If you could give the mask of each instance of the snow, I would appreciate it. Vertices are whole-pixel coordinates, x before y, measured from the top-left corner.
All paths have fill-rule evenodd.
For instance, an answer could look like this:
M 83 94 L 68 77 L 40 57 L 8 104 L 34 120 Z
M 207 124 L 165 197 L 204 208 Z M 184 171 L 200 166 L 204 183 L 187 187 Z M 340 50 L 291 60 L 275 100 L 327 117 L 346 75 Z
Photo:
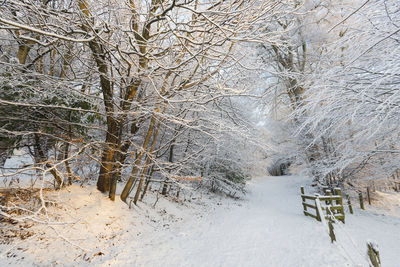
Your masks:
M 0 176 L 2 176 L 2 186 L 21 187 L 33 186 L 37 179 L 34 170 L 27 168 L 21 172 L 21 168 L 22 169 L 27 166 L 33 166 L 33 160 L 29 153 L 24 153 L 24 149 L 14 149 L 12 156 L 6 160 L 3 168 L 0 168 Z
M 310 220 L 303 215 L 300 199 L 297 192 L 299 188 L 290 184 L 297 181 L 292 177 L 262 179 L 250 185 L 251 193 L 243 206 L 234 208 L 230 210 L 219 210 L 204 218 L 194 220 L 173 231 L 164 233 L 162 238 L 157 243 L 141 248 L 137 255 L 148 255 L 157 250 L 154 256 L 146 258 L 138 257 L 134 263 L 138 266 L 163 266 L 316 266 L 338 266 L 346 262 L 334 245 L 330 245 L 328 237 L 322 225 Z M 127 254 L 126 261 L 122 261 L 123 265 L 130 263 Z
M 346 219 L 348 220 L 343 228 L 355 241 L 361 252 L 365 253 L 367 241 L 372 241 L 378 245 L 379 249 L 382 266 L 388 266 L 395 267 L 399 266 L 400 244 L 400 213 L 396 216 L 386 215 L 382 213 L 378 213 L 373 211 L 363 211 L 357 208 L 354 215 L 349 215 Z
M 367 212 L 354 207 L 355 215 L 346 214 L 346 224 L 334 223 L 337 242 L 331 243 L 326 226 L 312 218 L 303 215 L 300 194 L 300 185 L 308 184 L 309 178 L 294 176 L 266 177 L 255 179 L 249 183 L 249 192 L 245 200 L 234 200 L 203 194 L 185 196 L 187 201 L 176 201 L 171 197 L 167 198 L 161 197 L 153 209 L 156 197 L 154 192 L 145 197 L 145 201 L 132 209 L 120 201 L 111 202 L 93 187 L 82 187 L 75 185 L 55 195 L 61 208 L 52 207 L 52 219 L 70 224 L 38 225 L 31 228 L 36 234 L 18 243 L 0 245 L 0 266 L 14 265 L 35 265 L 100 266 L 350 266 L 368 266 L 366 245 L 368 240 L 373 240 L 379 247 L 383 267 L 398 267 L 398 255 L 400 255 L 400 214 L 396 216 L 382 213 L 367 206 Z

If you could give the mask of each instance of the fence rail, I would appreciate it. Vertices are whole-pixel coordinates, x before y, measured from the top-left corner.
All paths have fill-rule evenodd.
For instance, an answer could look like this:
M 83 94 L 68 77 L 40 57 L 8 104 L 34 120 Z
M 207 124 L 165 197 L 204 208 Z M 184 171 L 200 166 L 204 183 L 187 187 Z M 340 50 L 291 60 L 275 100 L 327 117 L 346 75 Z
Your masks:
M 334 216 L 336 220 L 341 220 L 344 224 L 345 220 L 345 216 L 343 204 L 343 199 L 341 195 L 341 191 L 340 188 L 334 188 L 334 195 L 331 194 L 330 190 L 323 190 L 328 195 L 322 196 L 318 194 L 312 195 L 307 195 L 304 191 L 304 187 L 301 187 L 301 195 L 304 215 L 314 218 L 319 221 L 321 221 L 321 215 L 326 219 L 330 218 L 329 211 Z M 321 209 L 323 214 L 320 213 L 317 207 L 317 201 L 321 201 Z
M 345 217 L 343 204 L 343 200 L 340 188 L 334 188 L 334 194 L 327 188 L 323 188 L 324 196 L 317 194 L 313 195 L 309 195 L 305 194 L 304 187 L 301 187 L 301 195 L 304 215 L 314 218 L 319 221 L 328 226 L 329 231 L 329 235 L 332 243 L 336 241 L 336 237 L 334 232 L 333 221 L 339 220 L 345 223 Z M 381 267 L 381 263 L 380 254 L 377 245 L 372 243 L 370 240 L 366 243 L 368 248 L 367 253 L 370 262 L 370 266 L 377 267 Z M 348 204 L 351 215 L 353 212 L 349 196 L 347 196 L 347 204 Z M 360 203 L 362 203 L 362 195 L 360 192 L 361 196 Z M 363 203 L 362 206 L 363 209 Z

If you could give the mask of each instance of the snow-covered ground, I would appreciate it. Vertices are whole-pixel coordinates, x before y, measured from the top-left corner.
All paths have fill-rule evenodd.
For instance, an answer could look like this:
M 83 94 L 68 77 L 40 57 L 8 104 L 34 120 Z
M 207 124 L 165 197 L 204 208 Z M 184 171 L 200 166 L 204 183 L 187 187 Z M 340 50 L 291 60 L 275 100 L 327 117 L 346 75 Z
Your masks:
M 383 267 L 399 267 L 400 243 L 400 214 L 382 214 L 376 209 L 361 211 L 355 207 L 355 215 L 346 214 L 346 225 L 334 224 L 338 242 L 332 244 L 324 225 L 309 217 L 303 216 L 299 190 L 300 186 L 308 183 L 308 179 L 295 176 L 284 177 L 266 177 L 253 180 L 249 185 L 249 192 L 245 201 L 235 201 L 227 199 L 195 195 L 189 198 L 191 202 L 180 203 L 160 198 L 155 207 L 151 207 L 155 201 L 153 194 L 136 208 L 130 209 L 124 204 L 118 201 L 114 203 L 91 187 L 83 188 L 76 186 L 64 191 L 58 196 L 60 202 L 64 202 L 65 209 L 57 211 L 62 221 L 75 222 L 67 225 L 35 226 L 29 228 L 37 234 L 15 243 L 0 245 L 0 265 L 31 265 L 50 266 L 59 264 L 70 266 L 264 266 L 368 266 L 366 255 L 366 240 L 373 239 L 379 245 Z

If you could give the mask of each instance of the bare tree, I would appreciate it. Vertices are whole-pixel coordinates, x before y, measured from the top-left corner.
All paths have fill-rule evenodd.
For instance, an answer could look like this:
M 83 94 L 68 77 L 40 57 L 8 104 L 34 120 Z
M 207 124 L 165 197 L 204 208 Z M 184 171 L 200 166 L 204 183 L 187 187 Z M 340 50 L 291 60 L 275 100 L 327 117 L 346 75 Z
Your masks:
M 244 69 L 241 63 L 245 55 L 240 53 L 241 43 L 273 40 L 281 33 L 260 30 L 260 24 L 271 23 L 277 15 L 284 12 L 285 1 L 179 1 L 175 0 L 157 1 L 59 1 L 8 1 L 0 7 L 1 36 L 5 41 L 1 84 L 10 89 L 0 99 L 4 112 L 15 111 L 27 117 L 21 120 L 12 115 L 2 121 L 1 128 L 9 150 L 15 142 L 30 149 L 38 158 L 36 165 L 46 173 L 51 172 L 59 185 L 65 184 L 65 176 L 70 182 L 85 171 L 77 167 L 83 158 L 89 158 L 99 166 L 97 188 L 114 200 L 118 181 L 126 182 L 121 195 L 124 202 L 135 188 L 134 203 L 138 201 L 154 176 L 163 182 L 178 184 L 179 177 L 196 176 L 211 154 L 222 158 L 231 153 L 212 152 L 216 145 L 230 137 L 229 132 L 241 132 L 240 138 L 251 137 L 244 119 L 237 110 L 240 101 L 232 101 L 236 96 L 249 96 L 249 89 L 233 80 Z M 207 177 L 214 176 L 229 165 L 235 166 L 232 170 L 245 169 L 246 164 L 231 164 L 236 157 L 218 163 L 219 167 L 202 172 Z M 17 128 L 10 128 L 10 120 L 15 120 Z M 9 79 L 13 73 L 18 73 L 18 80 Z M 24 88 L 24 93 L 20 95 L 19 88 Z

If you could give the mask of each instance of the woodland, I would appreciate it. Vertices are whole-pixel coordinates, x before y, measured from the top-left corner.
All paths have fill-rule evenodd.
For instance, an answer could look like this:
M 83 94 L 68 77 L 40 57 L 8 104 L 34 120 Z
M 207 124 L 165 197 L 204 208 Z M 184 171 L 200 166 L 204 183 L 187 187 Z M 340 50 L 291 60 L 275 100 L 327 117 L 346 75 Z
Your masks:
M 122 201 L 132 207 L 140 203 L 149 191 L 156 192 L 163 197 L 204 190 L 234 198 L 245 194 L 247 182 L 256 175 L 283 175 L 300 172 L 319 186 L 356 188 L 358 182 L 399 179 L 400 153 L 399 141 L 400 93 L 400 2 L 395 0 L 116 0 L 1 0 L 0 8 L 0 220 L 47 222 L 44 194 L 48 190 L 73 190 L 72 184 L 92 184 L 112 202 Z M 36 194 L 43 203 L 30 209 L 8 195 L 16 190 L 28 198 Z

